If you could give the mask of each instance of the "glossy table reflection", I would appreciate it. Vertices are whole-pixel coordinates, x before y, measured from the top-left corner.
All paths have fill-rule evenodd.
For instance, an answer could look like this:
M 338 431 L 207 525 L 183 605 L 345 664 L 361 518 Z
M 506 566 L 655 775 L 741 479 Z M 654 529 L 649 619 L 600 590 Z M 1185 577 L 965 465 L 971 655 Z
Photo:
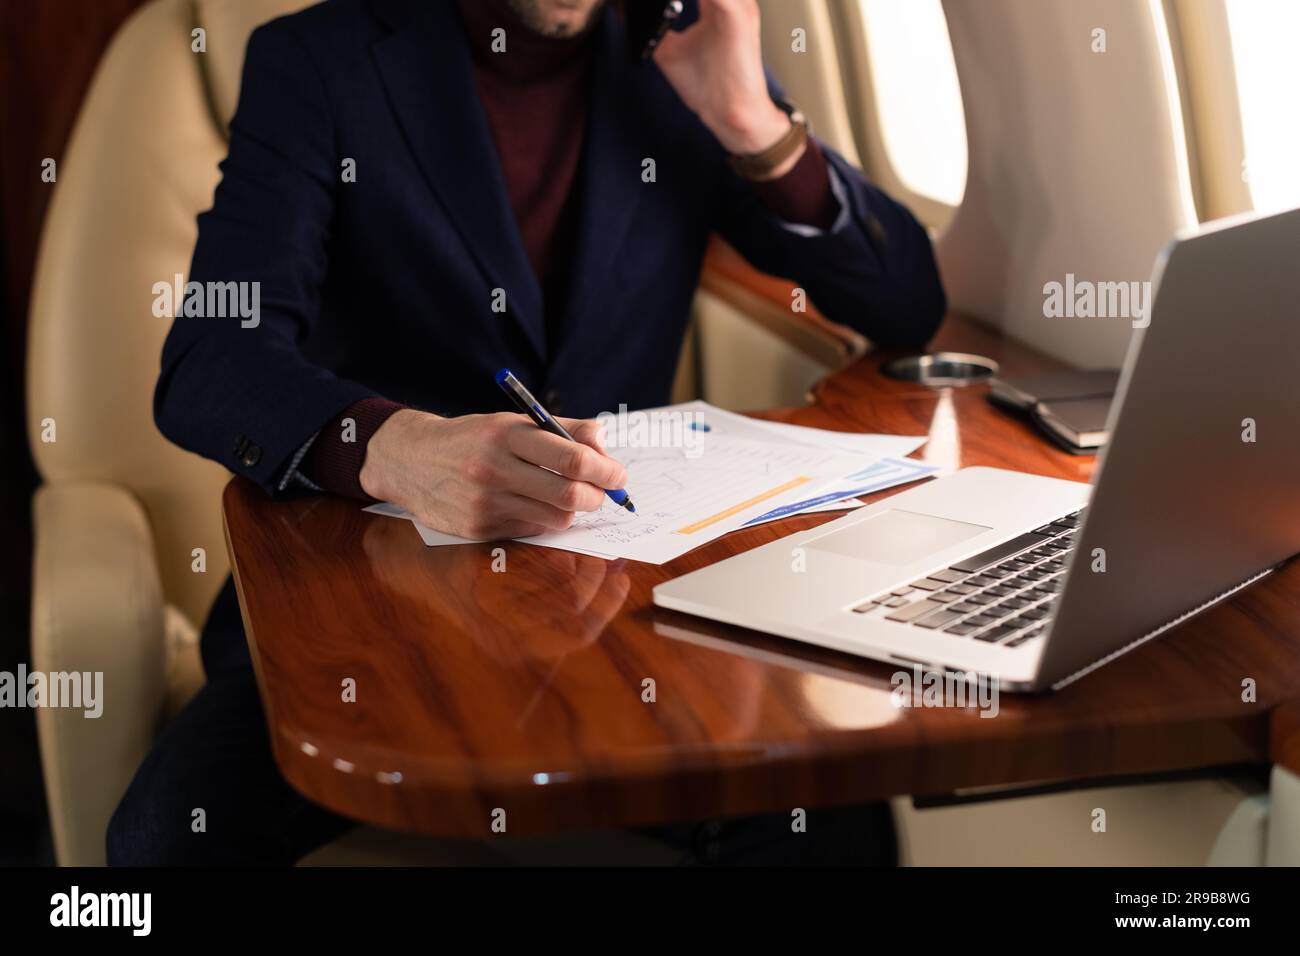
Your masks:
M 426 549 L 407 522 L 363 514 L 355 503 L 325 497 L 273 504 L 246 480 L 235 479 L 223 496 L 228 542 L 278 763 L 289 781 L 310 799 L 361 821 L 433 834 L 486 837 L 499 807 L 512 834 L 657 822 L 845 802 L 901 794 L 941 794 L 968 787 L 1093 778 L 1269 761 L 1271 711 L 1300 692 L 1300 568 L 1293 564 L 1241 595 L 1050 697 L 1002 696 L 996 719 L 971 710 L 897 710 L 891 698 L 890 667 L 654 608 L 650 590 L 657 583 L 837 515 L 804 516 L 726 536 L 665 566 L 614 562 L 513 543 Z M 1025 425 L 988 405 L 983 386 L 937 391 L 886 379 L 876 370 L 890 355 L 873 354 L 818 386 L 813 406 L 769 416 L 829 428 L 930 435 L 917 456 L 944 468 L 987 464 L 1086 481 L 1095 463 L 1057 451 Z M 934 345 L 997 357 L 1009 375 L 1053 368 L 1052 362 L 967 322 L 952 319 Z M 1257 681 L 1257 701 L 1242 701 L 1244 678 Z M 343 700 L 348 678 L 355 680 L 355 703 Z M 642 699 L 653 679 L 654 702 Z

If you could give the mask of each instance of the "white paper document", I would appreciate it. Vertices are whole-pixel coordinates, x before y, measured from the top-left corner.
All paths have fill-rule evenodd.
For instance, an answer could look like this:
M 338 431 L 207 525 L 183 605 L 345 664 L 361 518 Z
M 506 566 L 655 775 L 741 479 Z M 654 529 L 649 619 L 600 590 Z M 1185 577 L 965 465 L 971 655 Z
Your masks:
M 938 472 L 938 467 L 909 459 L 888 458 L 830 482 L 809 496 L 768 511 L 748 520 L 744 526 L 751 526 L 799 514 L 856 507 L 862 504 L 856 497 L 914 481 Z
M 930 474 L 937 469 L 899 457 L 923 444 L 925 437 L 842 434 L 755 421 L 697 401 L 665 409 L 648 410 L 666 418 L 648 423 L 633 412 L 624 420 L 606 422 L 606 447 L 628 469 L 627 489 L 638 510 L 633 515 L 607 500 L 599 511 L 579 515 L 570 529 L 519 539 L 527 543 L 605 557 L 663 563 L 735 529 L 815 509 Z M 415 524 L 426 546 L 470 543 Z M 410 520 L 412 516 L 392 504 L 376 504 L 366 511 Z
M 840 432 L 757 419 L 715 407 L 704 401 L 698 400 L 661 409 L 654 409 L 649 412 L 678 412 L 695 417 L 696 427 L 712 432 L 759 440 L 793 442 L 831 449 L 878 459 L 888 457 L 903 458 L 927 442 L 928 436 L 907 436 Z
M 414 517 L 404 509 L 394 504 L 386 502 L 380 502 L 364 508 L 364 511 L 385 516 L 400 518 L 411 521 L 415 526 L 424 544 L 431 547 L 438 546 L 476 543 L 471 540 L 433 530 L 414 521 Z
M 578 517 L 571 529 L 530 537 L 529 543 L 562 548 L 573 546 L 595 552 L 661 564 L 744 524 L 749 518 L 807 495 L 813 489 L 853 468 L 856 457 L 811 446 L 757 441 L 707 432 L 692 449 L 641 447 L 608 449 L 628 470 L 627 489 L 638 509 L 634 515 L 608 501 L 600 511 Z

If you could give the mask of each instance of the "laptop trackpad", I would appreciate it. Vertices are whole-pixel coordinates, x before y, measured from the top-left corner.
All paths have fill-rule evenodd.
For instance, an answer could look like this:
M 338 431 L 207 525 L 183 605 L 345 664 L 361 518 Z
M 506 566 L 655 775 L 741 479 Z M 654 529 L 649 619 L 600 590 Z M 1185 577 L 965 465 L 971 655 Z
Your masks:
M 889 509 L 869 519 L 817 538 L 806 544 L 807 548 L 827 551 L 874 562 L 891 565 L 904 565 L 992 529 L 987 527 L 925 514 Z

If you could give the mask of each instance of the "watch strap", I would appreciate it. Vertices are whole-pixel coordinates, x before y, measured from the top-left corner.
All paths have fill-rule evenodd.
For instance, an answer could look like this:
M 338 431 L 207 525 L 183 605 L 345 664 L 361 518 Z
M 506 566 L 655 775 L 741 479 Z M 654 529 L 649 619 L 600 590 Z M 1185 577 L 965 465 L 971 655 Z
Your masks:
M 729 164 L 735 173 L 745 179 L 759 181 L 769 178 L 773 170 L 778 168 L 807 144 L 811 134 L 809 123 L 802 113 L 790 103 L 777 101 L 777 105 L 785 111 L 791 120 L 791 128 L 776 143 L 761 152 L 750 154 L 734 154 L 729 156 Z

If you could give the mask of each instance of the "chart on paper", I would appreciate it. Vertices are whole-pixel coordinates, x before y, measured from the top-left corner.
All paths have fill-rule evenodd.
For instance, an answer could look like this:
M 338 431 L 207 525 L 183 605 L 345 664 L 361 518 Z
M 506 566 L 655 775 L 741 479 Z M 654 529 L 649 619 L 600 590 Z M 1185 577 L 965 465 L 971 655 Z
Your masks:
M 554 547 L 573 548 L 655 563 L 667 561 L 733 529 L 760 512 L 795 499 L 808 486 L 851 471 L 853 459 L 834 450 L 752 441 L 741 438 L 709 435 L 693 448 L 611 448 L 609 452 L 628 468 L 627 488 L 638 509 L 633 515 L 607 501 L 600 511 L 579 516 L 570 529 L 529 538 L 530 543 Z
M 924 442 L 924 436 L 845 434 L 751 419 L 698 402 L 630 414 L 626 429 L 615 415 L 606 430 L 607 451 L 628 468 L 626 488 L 638 509 L 634 515 L 606 500 L 599 511 L 578 515 L 570 529 L 519 539 L 527 543 L 596 556 L 663 563 L 740 527 L 824 508 L 834 500 L 916 479 L 935 471 L 919 462 L 888 457 L 905 455 Z M 413 521 L 426 546 L 439 546 L 472 543 L 419 525 L 410 514 L 393 504 L 370 505 L 367 511 Z

